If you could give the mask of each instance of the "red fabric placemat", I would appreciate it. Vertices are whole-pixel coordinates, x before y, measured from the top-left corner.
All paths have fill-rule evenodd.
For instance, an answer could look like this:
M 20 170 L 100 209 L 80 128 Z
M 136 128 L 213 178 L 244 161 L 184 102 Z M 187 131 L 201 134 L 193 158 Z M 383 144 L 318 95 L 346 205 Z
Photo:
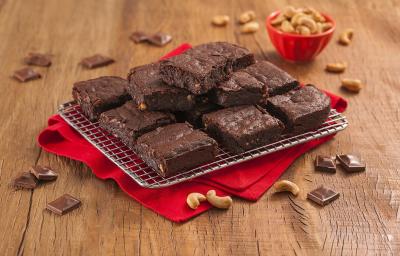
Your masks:
M 87 141 L 57 114 L 49 118 L 47 127 L 38 135 L 38 143 L 46 151 L 85 163 L 99 179 L 113 179 L 123 191 L 146 207 L 171 220 L 177 222 L 185 221 L 205 211 L 211 207 L 208 203 L 202 203 L 197 210 L 191 210 L 186 204 L 186 197 L 188 193 L 193 192 L 205 193 L 211 189 L 217 190 L 217 194 L 237 196 L 249 200 L 258 200 L 293 162 L 304 153 L 333 138 L 334 135 L 319 139 L 243 163 L 182 183 L 169 187 L 158 189 L 152 189 L 142 188 Z M 332 107 L 343 113 L 348 103 L 343 99 L 328 92 L 332 102 Z M 183 52 L 192 46 L 184 44 L 165 56 L 169 57 Z

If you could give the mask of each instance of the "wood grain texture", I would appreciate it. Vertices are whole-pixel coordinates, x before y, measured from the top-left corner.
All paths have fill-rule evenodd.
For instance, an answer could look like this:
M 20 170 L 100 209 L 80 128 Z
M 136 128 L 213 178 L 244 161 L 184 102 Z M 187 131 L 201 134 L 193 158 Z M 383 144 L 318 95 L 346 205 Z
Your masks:
M 66 1 L 24 0 L 0 0 L 0 103 L 0 255 L 263 255 L 362 255 L 369 254 L 398 255 L 400 251 L 400 99 L 400 64 L 398 57 L 400 46 L 400 5 L 398 1 L 256 1 L 184 1 L 72 0 Z M 152 61 L 183 42 L 195 44 L 219 40 L 239 43 L 255 52 L 258 58 L 266 58 L 294 75 L 303 82 L 309 82 L 348 98 L 349 106 L 347 113 L 351 126 L 333 140 L 297 160 L 282 177 L 296 182 L 303 189 L 297 199 L 283 194 L 277 195 L 267 192 L 256 204 L 236 199 L 233 207 L 227 211 L 212 210 L 184 224 L 175 224 L 146 209 L 123 193 L 114 182 L 97 180 L 89 169 L 80 163 L 42 152 L 36 144 L 35 138 L 59 105 L 71 98 L 71 87 L 73 82 L 103 75 L 125 76 L 129 68 Z M 333 16 L 338 24 L 338 31 L 350 27 L 355 28 L 355 37 L 350 47 L 339 46 L 333 41 L 314 62 L 301 65 L 285 62 L 276 54 L 264 28 L 254 35 L 241 35 L 233 22 L 225 28 L 214 28 L 209 23 L 213 15 L 226 14 L 234 18 L 247 9 L 256 10 L 260 24 L 273 11 L 291 3 L 298 5 L 310 5 Z M 317 154 L 358 153 L 367 161 L 367 172 L 349 175 L 339 170 L 335 175 L 318 173 L 313 170 L 313 160 Z M 52 166 L 60 172 L 59 180 L 32 191 L 14 191 L 8 184 L 18 173 L 37 163 Z M 21 60 L 30 50 L 53 54 L 53 65 L 49 68 L 34 68 L 43 74 L 42 80 L 21 84 L 10 78 L 13 71 L 23 66 Z M 174 37 L 173 42 L 163 48 L 134 44 L 128 40 L 129 34 L 136 29 L 170 32 Z M 69 193 L 83 200 L 81 208 L 61 218 L 44 211 L 46 203 L 65 193 Z M 327 184 L 342 194 L 340 199 L 322 209 L 306 200 L 306 193 L 321 184 Z M 76 64 L 83 58 L 96 53 L 105 54 L 118 60 L 114 65 L 93 70 L 84 70 Z M 359 78 L 367 84 L 359 95 L 348 94 L 338 89 L 342 77 Z M 350 67 L 344 74 L 334 75 L 323 72 L 326 62 L 347 61 Z

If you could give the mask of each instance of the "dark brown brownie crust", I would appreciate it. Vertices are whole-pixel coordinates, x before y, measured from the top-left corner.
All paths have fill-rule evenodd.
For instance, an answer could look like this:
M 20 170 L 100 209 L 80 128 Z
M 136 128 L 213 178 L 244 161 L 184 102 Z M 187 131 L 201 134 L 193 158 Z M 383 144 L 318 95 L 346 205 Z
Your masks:
M 145 162 L 159 173 L 162 177 L 168 177 L 213 160 L 215 159 L 217 152 L 217 143 L 205 133 L 198 130 L 194 130 L 188 123 L 177 123 L 158 128 L 151 132 L 145 134 L 138 138 L 136 147 L 136 151 Z
M 272 97 L 268 99 L 267 108 L 268 111 L 282 120 L 286 127 L 286 132 L 289 133 L 297 134 L 317 128 L 322 125 L 324 121 L 328 118 L 331 109 L 330 98 L 312 85 L 308 85 L 295 89 L 285 94 Z
M 170 124 L 175 122 L 175 117 L 171 114 L 162 112 L 142 111 L 138 110 L 133 101 L 128 101 L 122 106 L 105 112 L 100 115 L 100 126 L 115 136 L 120 138 L 127 146 L 133 148 L 137 138 L 143 134 L 152 131 L 158 127 Z
M 188 122 L 196 128 L 202 128 L 203 126 L 202 121 L 202 117 L 204 114 L 212 112 L 221 109 L 222 107 L 209 101 L 208 96 L 200 96 L 196 97 L 196 103 L 193 109 L 189 110 L 190 111 L 176 112 L 175 114 L 177 118 L 178 122 Z
M 215 88 L 211 94 L 211 98 L 212 102 L 221 106 L 226 107 L 242 105 L 252 105 L 259 104 L 263 102 L 266 94 L 265 88 L 263 84 L 251 75 L 245 72 L 245 69 L 232 73 L 229 79 L 221 83 Z
M 210 135 L 231 151 L 235 153 L 239 153 L 262 146 L 271 142 L 278 140 L 284 128 L 283 124 L 277 119 L 273 117 L 260 108 L 255 106 L 237 106 L 235 107 L 227 108 L 203 115 L 203 120 L 206 130 Z
M 254 55 L 248 50 L 240 46 L 224 42 L 212 42 L 214 43 L 203 44 L 195 47 L 181 54 L 162 61 L 161 63 L 160 70 L 163 80 L 168 84 L 187 89 L 194 94 L 204 94 L 216 86 L 220 82 L 226 79 L 230 73 L 254 63 Z
M 255 78 L 262 83 L 263 83 L 267 92 L 268 96 L 272 96 L 285 93 L 295 88 L 299 85 L 298 81 L 296 80 L 286 72 L 267 61 L 260 61 L 243 70 Z
M 194 96 L 187 90 L 168 85 L 162 81 L 159 69 L 159 62 L 132 68 L 128 76 L 129 84 L 128 90 L 137 105 L 148 110 L 167 111 L 186 111 L 192 109 L 195 103 Z
M 83 113 L 92 121 L 97 121 L 101 113 L 110 109 L 121 106 L 123 104 L 131 98 L 127 90 L 128 81 L 119 77 L 109 76 L 104 76 L 99 78 L 83 81 L 81 81 L 74 84 L 72 93 L 73 97 L 81 107 Z

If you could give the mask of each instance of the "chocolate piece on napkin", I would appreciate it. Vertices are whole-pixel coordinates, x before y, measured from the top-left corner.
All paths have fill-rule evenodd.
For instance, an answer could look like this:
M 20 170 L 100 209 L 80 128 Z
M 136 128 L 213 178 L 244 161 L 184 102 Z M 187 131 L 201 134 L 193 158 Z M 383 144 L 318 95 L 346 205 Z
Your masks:
M 37 165 L 38 166 L 32 166 L 30 169 L 30 173 L 34 175 L 39 181 L 52 181 L 57 179 L 58 175 L 57 173 L 53 171 L 50 167 Z
M 86 68 L 91 69 L 108 65 L 114 62 L 115 62 L 114 59 L 98 54 L 82 59 L 81 64 Z
M 322 206 L 326 205 L 338 198 L 340 195 L 340 194 L 330 189 L 323 186 L 320 186 L 320 187 L 312 191 L 307 194 L 307 198 L 312 201 Z
M 19 70 L 16 70 L 13 75 L 14 78 L 21 82 L 25 82 L 41 78 L 41 74 L 32 69 L 27 67 Z
M 366 167 L 366 163 L 362 162 L 360 158 L 354 155 L 337 155 L 337 159 L 340 163 L 343 168 L 348 172 L 356 172 L 365 171 Z
M 63 215 L 77 208 L 81 205 L 81 201 L 68 194 L 64 194 L 64 195 L 53 201 L 47 204 L 46 209 L 58 215 Z
M 24 58 L 24 63 L 28 65 L 33 65 L 37 66 L 48 67 L 50 66 L 52 62 L 51 61 L 50 55 L 37 53 L 29 53 L 29 55 L 28 56 Z
M 35 176 L 28 172 L 25 172 L 21 174 L 21 175 L 14 179 L 13 184 L 14 187 L 20 189 L 33 189 L 37 187 L 38 183 L 38 181 Z
M 336 165 L 334 159 L 335 158 L 324 156 L 318 155 L 315 161 L 315 169 L 318 171 L 335 173 L 336 171 Z

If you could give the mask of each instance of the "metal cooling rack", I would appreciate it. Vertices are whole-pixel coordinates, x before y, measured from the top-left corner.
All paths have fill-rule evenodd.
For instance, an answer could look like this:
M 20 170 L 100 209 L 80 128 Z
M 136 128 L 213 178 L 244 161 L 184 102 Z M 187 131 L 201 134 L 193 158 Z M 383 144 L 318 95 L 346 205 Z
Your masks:
M 329 119 L 317 130 L 290 137 L 284 137 L 279 141 L 239 154 L 234 154 L 220 147 L 215 161 L 203 165 L 171 177 L 166 178 L 162 177 L 153 169 L 137 156 L 133 150 L 128 147 L 117 138 L 100 128 L 98 122 L 90 122 L 82 113 L 80 107 L 73 101 L 64 104 L 59 107 L 59 113 L 61 117 L 87 140 L 113 162 L 142 187 L 153 188 L 157 188 L 169 186 L 175 184 L 218 170 L 222 168 L 236 164 L 281 150 L 315 139 L 327 136 L 338 132 L 346 128 L 348 124 L 347 118 L 333 109 L 330 114 Z

